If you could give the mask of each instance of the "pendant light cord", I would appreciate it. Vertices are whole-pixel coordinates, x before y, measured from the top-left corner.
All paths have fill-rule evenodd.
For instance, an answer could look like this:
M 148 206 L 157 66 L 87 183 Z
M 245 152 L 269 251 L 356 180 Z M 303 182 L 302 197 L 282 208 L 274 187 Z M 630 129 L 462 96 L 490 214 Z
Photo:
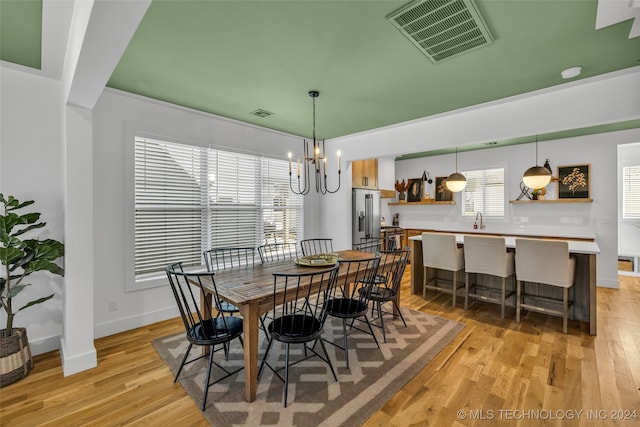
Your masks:
M 457 147 L 456 145 L 455 151 L 455 155 L 456 169 L 456 173 L 458 172 L 457 167 L 458 166 L 457 159 Z
M 313 141 L 315 146 L 316 138 L 316 105 L 315 100 L 316 102 L 316 97 L 313 97 Z

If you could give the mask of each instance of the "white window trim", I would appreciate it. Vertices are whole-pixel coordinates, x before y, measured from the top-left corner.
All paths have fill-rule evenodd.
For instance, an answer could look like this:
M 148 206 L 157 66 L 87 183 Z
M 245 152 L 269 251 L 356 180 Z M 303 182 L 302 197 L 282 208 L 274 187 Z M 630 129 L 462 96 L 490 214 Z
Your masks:
M 486 166 L 475 168 L 467 168 L 459 172 L 466 175 L 467 172 L 497 169 L 503 169 L 504 174 L 503 177 L 504 192 L 503 199 L 503 216 L 501 217 L 494 216 L 488 217 L 483 217 L 484 224 L 486 225 L 488 221 L 492 223 L 505 223 L 509 221 L 510 212 L 508 200 L 510 192 L 509 184 L 510 180 L 508 164 L 502 163 L 500 164 L 487 164 Z M 463 221 L 471 223 L 475 222 L 475 215 L 464 215 L 463 210 L 463 202 L 462 198 L 464 193 L 464 190 L 453 197 L 460 206 L 456 211 Z
M 624 222 L 635 223 L 640 222 L 640 216 L 625 216 L 625 210 L 624 212 L 625 202 L 625 169 L 630 168 L 640 168 L 640 165 L 634 164 L 624 165 L 620 170 L 621 176 L 621 198 L 620 202 L 621 202 L 620 212 L 621 218 Z

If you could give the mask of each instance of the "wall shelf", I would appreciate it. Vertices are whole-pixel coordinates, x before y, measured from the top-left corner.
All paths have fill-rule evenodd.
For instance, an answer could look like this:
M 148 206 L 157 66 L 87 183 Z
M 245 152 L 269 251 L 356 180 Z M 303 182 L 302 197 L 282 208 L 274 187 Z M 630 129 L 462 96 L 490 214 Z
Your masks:
M 592 203 L 594 199 L 588 198 L 576 198 L 574 199 L 567 199 L 533 200 L 510 200 L 509 203 L 516 204 L 533 204 L 556 203 Z
M 380 189 L 380 197 L 383 198 L 395 198 L 396 196 L 396 191 L 394 190 L 390 190 Z
M 403 205 L 401 206 L 408 205 L 453 205 L 456 203 L 453 201 L 436 201 L 432 199 L 431 200 L 427 200 L 418 202 L 389 202 L 388 205 Z

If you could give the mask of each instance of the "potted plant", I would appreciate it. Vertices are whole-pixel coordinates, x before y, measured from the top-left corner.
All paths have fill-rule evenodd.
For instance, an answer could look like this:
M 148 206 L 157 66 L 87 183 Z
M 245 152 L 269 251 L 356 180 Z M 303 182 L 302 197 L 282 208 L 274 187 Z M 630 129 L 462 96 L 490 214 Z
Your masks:
M 45 227 L 46 223 L 40 220 L 40 212 L 17 213 L 17 211 L 33 204 L 33 200 L 22 202 L 12 196 L 5 197 L 0 192 L 0 261 L 2 265 L 2 273 L 0 273 L 0 307 L 6 314 L 6 323 L 4 329 L 0 329 L 0 388 L 26 376 L 32 367 L 31 354 L 25 327 L 14 327 L 14 317 L 18 312 L 34 305 L 42 303 L 52 298 L 53 294 L 27 302 L 18 308 L 14 307 L 14 298 L 30 284 L 26 283 L 27 277 L 36 272 L 47 271 L 55 275 L 64 276 L 64 270 L 54 262 L 64 254 L 64 244 L 52 239 L 25 239 L 27 233 Z

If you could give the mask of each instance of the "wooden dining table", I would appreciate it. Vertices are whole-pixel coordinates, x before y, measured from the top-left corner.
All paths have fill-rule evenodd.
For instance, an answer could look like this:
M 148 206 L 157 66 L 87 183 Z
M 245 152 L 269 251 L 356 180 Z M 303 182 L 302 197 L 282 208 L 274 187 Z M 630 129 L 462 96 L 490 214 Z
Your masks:
M 243 320 L 243 343 L 245 375 L 245 395 L 247 402 L 255 401 L 257 389 L 259 320 L 261 316 L 273 309 L 274 278 L 273 273 L 294 273 L 317 272 L 331 267 L 305 266 L 299 265 L 292 259 L 261 264 L 218 271 L 214 275 L 215 284 L 220 298 L 238 307 Z M 338 260 L 361 260 L 371 258 L 374 253 L 349 250 L 337 251 L 339 256 Z M 339 269 L 338 277 L 344 280 L 347 273 Z M 207 289 L 213 291 L 212 283 L 205 283 Z

